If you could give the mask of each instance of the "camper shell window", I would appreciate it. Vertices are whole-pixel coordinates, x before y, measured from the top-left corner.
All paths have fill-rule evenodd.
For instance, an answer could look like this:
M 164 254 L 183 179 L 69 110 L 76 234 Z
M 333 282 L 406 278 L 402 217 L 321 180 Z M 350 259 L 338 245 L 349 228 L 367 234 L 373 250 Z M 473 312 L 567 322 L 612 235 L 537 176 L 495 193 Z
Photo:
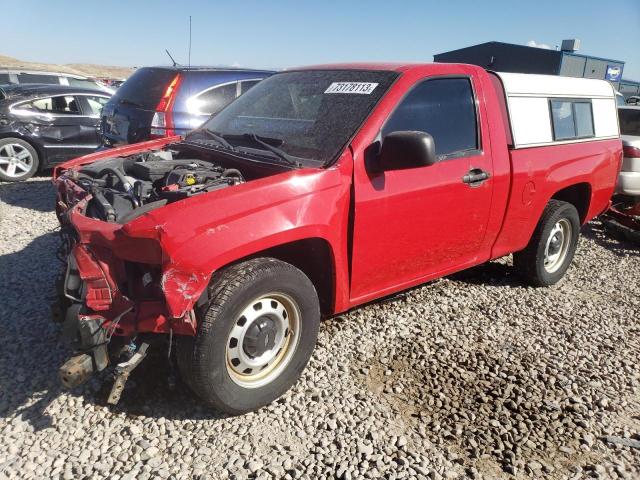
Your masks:
M 570 99 L 549 99 L 554 140 L 565 140 L 589 138 L 594 136 L 594 126 L 592 106 L 591 101 L 582 99 L 578 100 Z

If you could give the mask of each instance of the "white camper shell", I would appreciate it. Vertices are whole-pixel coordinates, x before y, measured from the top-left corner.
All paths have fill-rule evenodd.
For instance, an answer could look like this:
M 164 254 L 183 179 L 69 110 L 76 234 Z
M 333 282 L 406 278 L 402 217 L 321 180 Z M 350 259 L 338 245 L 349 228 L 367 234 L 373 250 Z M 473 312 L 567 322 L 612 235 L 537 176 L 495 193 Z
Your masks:
M 506 104 L 511 128 L 513 148 L 524 148 L 618 138 L 619 131 L 615 92 L 614 88 L 609 82 L 602 80 L 555 76 L 495 72 L 502 84 L 506 98 Z

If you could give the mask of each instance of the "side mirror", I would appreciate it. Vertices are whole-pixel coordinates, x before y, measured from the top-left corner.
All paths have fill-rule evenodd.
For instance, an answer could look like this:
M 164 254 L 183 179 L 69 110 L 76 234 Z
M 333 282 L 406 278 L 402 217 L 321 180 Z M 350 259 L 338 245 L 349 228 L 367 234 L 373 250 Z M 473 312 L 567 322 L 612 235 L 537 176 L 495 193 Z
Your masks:
M 433 137 L 427 133 L 419 131 L 397 131 L 391 133 L 384 137 L 379 157 L 379 167 L 381 171 L 414 168 L 432 165 L 437 162 Z

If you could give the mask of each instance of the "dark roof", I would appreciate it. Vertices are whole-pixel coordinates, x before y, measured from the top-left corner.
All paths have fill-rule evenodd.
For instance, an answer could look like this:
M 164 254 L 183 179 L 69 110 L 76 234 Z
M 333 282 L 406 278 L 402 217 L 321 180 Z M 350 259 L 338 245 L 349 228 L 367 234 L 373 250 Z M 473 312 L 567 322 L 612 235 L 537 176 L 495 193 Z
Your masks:
M 524 45 L 516 44 L 512 44 L 504 42 L 492 41 L 488 41 L 490 42 L 485 42 L 477 44 L 471 45 L 457 49 L 446 51 L 434 55 L 440 55 L 445 53 L 449 53 L 468 50 L 469 49 L 485 46 L 492 45 L 492 46 L 496 45 L 513 47 L 530 48 L 534 48 L 536 47 L 531 47 Z
M 464 52 L 476 49 L 480 47 L 497 47 L 521 50 L 523 53 L 529 51 L 540 51 L 547 52 L 551 53 L 555 55 L 560 55 L 560 51 L 552 49 L 545 49 L 537 47 L 533 47 L 525 45 L 506 43 L 507 42 L 490 41 L 462 48 L 440 53 L 434 55 L 434 58 L 439 56 L 453 53 Z
M 150 66 L 140 67 L 137 69 L 148 68 L 153 68 L 178 71 L 220 71 L 222 72 L 227 71 L 240 72 L 263 73 L 275 73 L 275 70 L 256 69 L 248 68 L 217 66 L 187 66 L 181 65 L 171 66 L 162 65 L 158 66 Z
M 559 51 L 498 42 L 488 42 L 452 51 L 434 55 L 434 61 L 446 63 L 471 63 L 494 71 L 552 75 L 558 73 L 562 56 Z
M 502 48 L 508 48 L 514 50 L 520 50 L 521 53 L 525 53 L 534 51 L 538 52 L 539 51 L 548 52 L 552 55 L 559 55 L 564 54 L 577 56 L 599 60 L 604 60 L 617 63 L 626 63 L 622 61 L 608 58 L 598 57 L 586 54 L 560 50 L 550 49 L 510 43 L 494 41 L 491 41 L 473 45 L 463 48 L 440 53 L 434 55 L 434 60 L 437 56 L 467 51 L 481 47 L 489 47 L 487 46 Z
M 98 93 L 103 95 L 110 96 L 107 92 L 98 88 L 92 89 L 87 88 L 61 85 L 39 84 L 9 84 L 7 85 L 0 85 L 0 89 L 3 98 L 40 96 L 43 95 L 55 95 L 69 93 Z

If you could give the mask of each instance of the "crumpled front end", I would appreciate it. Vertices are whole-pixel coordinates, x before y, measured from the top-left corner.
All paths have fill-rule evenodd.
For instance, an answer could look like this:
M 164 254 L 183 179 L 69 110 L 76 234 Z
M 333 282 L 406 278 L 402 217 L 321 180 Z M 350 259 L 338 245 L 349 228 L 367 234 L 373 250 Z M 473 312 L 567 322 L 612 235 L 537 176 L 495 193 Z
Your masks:
M 85 213 L 91 194 L 78 187 L 72 178 L 62 174 L 56 181 L 57 191 L 56 211 L 61 224 L 62 247 L 59 255 L 65 262 L 58 283 L 58 299 L 53 308 L 54 318 L 63 324 L 64 337 L 74 351 L 74 355 L 59 371 L 64 386 L 71 387 L 84 383 L 93 373 L 106 369 L 110 362 L 124 352 L 125 356 L 132 357 L 144 342 L 149 342 L 152 337 L 167 338 L 161 334 L 180 335 L 196 335 L 196 322 L 192 308 L 208 283 L 208 277 L 185 272 L 172 262 L 170 256 L 162 248 L 160 232 L 138 236 L 125 225 L 106 222 L 88 217 Z
M 120 388 L 129 371 L 143 358 L 149 345 L 160 342 L 169 349 L 173 335 L 194 336 L 198 330 L 194 307 L 208 303 L 207 288 L 212 274 L 240 259 L 311 239 L 323 239 L 336 246 L 346 225 L 350 172 L 333 169 L 293 169 L 273 164 L 268 168 L 250 162 L 217 164 L 215 155 L 205 160 L 177 144 L 171 149 L 133 152 L 114 149 L 109 157 L 87 163 L 81 160 L 62 165 L 56 172 L 57 203 L 56 210 L 61 225 L 62 249 L 59 256 L 64 260 L 65 270 L 61 278 L 57 315 L 74 343 L 76 356 L 60 370 L 64 383 L 72 385 L 82 381 L 93 371 L 101 371 L 124 351 L 125 360 L 116 366 Z M 104 345 L 108 346 L 108 362 L 104 361 Z
M 171 260 L 171 256 L 162 245 L 161 228 L 151 235 L 148 231 L 135 231 L 127 224 L 108 223 L 85 216 L 86 206 L 91 197 L 84 192 L 75 190 L 73 181 L 63 175 L 58 181 L 58 214 L 61 224 L 61 230 L 67 250 L 63 254 L 69 258 L 68 265 L 76 265 L 80 280 L 82 298 L 68 290 L 63 296 L 73 302 L 81 301 L 86 310 L 104 317 L 106 327 L 110 326 L 116 335 L 130 335 L 138 333 L 173 333 L 187 335 L 195 335 L 195 328 L 187 314 L 208 282 L 208 276 L 197 276 L 190 270 L 183 270 Z M 117 324 L 112 325 L 115 318 L 121 316 Z M 71 271 L 68 267 L 66 271 L 67 278 Z

